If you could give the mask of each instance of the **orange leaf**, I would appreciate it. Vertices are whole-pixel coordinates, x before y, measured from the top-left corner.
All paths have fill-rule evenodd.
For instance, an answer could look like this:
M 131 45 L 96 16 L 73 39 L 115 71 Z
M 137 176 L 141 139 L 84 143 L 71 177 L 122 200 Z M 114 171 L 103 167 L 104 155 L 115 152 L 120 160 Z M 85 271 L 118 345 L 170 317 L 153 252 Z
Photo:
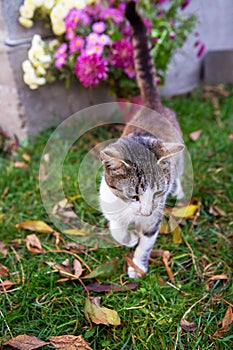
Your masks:
M 228 331 L 229 329 L 230 324 L 232 324 L 233 322 L 233 318 L 232 307 L 229 305 L 225 315 L 222 321 L 222 327 L 213 334 L 213 337 L 218 338 L 220 338 L 224 336 L 224 333 Z
M 174 275 L 173 275 L 169 266 L 168 262 L 170 258 L 170 252 L 165 250 L 163 253 L 162 259 L 166 269 L 168 275 L 170 279 L 173 283 L 175 282 L 174 277 Z
M 211 287 L 213 283 L 212 282 L 219 280 L 227 280 L 229 279 L 227 275 L 225 274 L 221 274 L 219 275 L 215 275 L 209 278 L 206 283 L 206 290 L 208 291 Z
M 9 280 L 4 280 L 6 281 L 0 281 L 0 290 L 7 290 L 9 289 L 16 284 L 18 283 L 14 282 L 13 282 Z
M 60 336 L 53 336 L 49 338 L 50 343 L 57 349 L 65 350 L 69 349 L 70 350 L 93 350 L 83 338 L 80 334 L 80 336 L 68 335 L 62 335 Z
M 0 277 L 8 276 L 9 275 L 9 271 L 7 267 L 3 265 L 0 265 Z

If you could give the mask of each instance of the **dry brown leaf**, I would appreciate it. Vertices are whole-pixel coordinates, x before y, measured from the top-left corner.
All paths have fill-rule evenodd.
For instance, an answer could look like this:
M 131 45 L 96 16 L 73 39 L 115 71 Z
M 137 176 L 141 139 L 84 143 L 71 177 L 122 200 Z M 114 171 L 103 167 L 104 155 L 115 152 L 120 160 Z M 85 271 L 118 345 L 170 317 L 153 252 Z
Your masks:
M 87 319 L 90 323 L 90 320 L 96 324 L 115 325 L 120 325 L 121 322 L 118 313 L 114 310 L 103 307 L 100 306 L 100 302 L 101 298 L 99 297 L 91 297 L 86 299 L 85 308 L 85 315 Z
M 6 281 L 0 281 L 0 290 L 7 290 L 9 289 L 16 284 L 18 283 L 14 282 L 13 282 L 9 280 L 4 280 Z
M 229 326 L 233 323 L 233 318 L 232 307 L 229 305 L 225 315 L 222 321 L 222 327 L 213 334 L 213 337 L 216 338 L 221 338 L 225 335 L 223 334 L 229 330 Z
M 162 259 L 166 269 L 168 275 L 170 280 L 174 283 L 175 283 L 174 276 L 175 275 L 173 275 L 168 263 L 169 260 L 171 255 L 170 256 L 170 252 L 165 250 L 163 253 Z
M 123 291 L 124 292 L 128 290 L 133 290 L 137 288 L 139 284 L 138 282 L 133 282 L 131 283 L 127 283 L 123 285 L 109 284 L 103 284 L 95 283 L 87 285 L 86 287 L 89 292 L 91 291 L 98 292 L 119 292 Z
M 22 228 L 33 231 L 40 233 L 53 233 L 54 231 L 51 227 L 44 222 L 42 221 L 26 221 L 15 225 L 16 228 Z
M 183 317 L 180 322 L 180 325 L 183 330 L 187 332 L 191 332 L 196 330 L 198 327 L 196 322 L 191 322 L 191 323 L 185 319 Z
M 152 250 L 150 256 L 152 258 L 159 257 L 163 257 L 164 251 L 165 250 L 160 249 L 162 250 Z
M 189 136 L 191 140 L 196 141 L 200 136 L 202 132 L 202 130 L 197 130 L 197 131 L 190 133 Z
M 214 215 L 215 216 L 225 216 L 223 217 L 227 216 L 227 214 L 224 210 L 220 208 L 216 205 L 211 205 L 210 210 L 209 208 L 209 213 Z
M 2 265 L 0 265 L 0 277 L 8 276 L 9 274 L 9 270 L 6 266 Z
M 18 349 L 19 350 L 31 350 L 39 348 L 48 344 L 50 343 L 46 342 L 45 342 L 41 340 L 34 336 L 29 336 L 25 334 L 21 335 L 20 335 L 12 339 L 5 343 L 4 344 L 3 346 L 10 346 Z
M 22 156 L 22 157 L 25 161 L 30 162 L 31 161 L 31 157 L 27 154 L 24 153 Z
M 26 170 L 28 170 L 28 164 L 24 163 L 26 162 L 19 161 L 15 161 L 14 163 L 14 167 L 18 168 L 22 168 Z
M 66 350 L 92 350 L 92 349 L 89 345 L 83 338 L 80 334 L 80 336 L 68 335 L 63 335 L 61 336 L 51 336 L 49 340 L 52 345 L 57 349 Z
M 44 249 L 42 247 L 40 242 L 38 238 L 35 234 L 31 234 L 26 236 L 26 246 L 28 250 L 32 253 L 36 254 L 40 253 L 44 253 Z
M 125 255 L 126 262 L 128 267 L 133 267 L 133 268 L 136 272 L 139 277 L 143 277 L 146 273 L 135 264 L 132 259 L 126 256 Z
M 85 253 L 86 249 L 87 249 L 86 245 L 82 245 L 75 242 L 68 242 L 65 246 L 64 244 L 64 248 L 71 251 L 76 252 Z
M 78 259 L 74 259 L 73 264 L 74 275 L 77 276 L 78 279 L 82 274 L 83 270 L 81 264 Z
M 63 276 L 67 277 L 67 275 L 72 275 L 71 265 L 69 260 L 68 258 L 60 264 L 56 264 L 55 262 L 51 262 L 47 261 L 45 263 L 50 266 L 53 270 L 57 271 Z
M 214 281 L 220 280 L 224 280 L 228 281 L 229 278 L 228 277 L 226 274 L 222 274 L 218 275 L 215 275 L 209 278 L 206 282 L 206 290 L 208 291 L 212 286 Z
M 3 198 L 7 195 L 9 191 L 9 187 L 7 187 L 9 186 L 5 187 L 2 193 L 1 198 Z

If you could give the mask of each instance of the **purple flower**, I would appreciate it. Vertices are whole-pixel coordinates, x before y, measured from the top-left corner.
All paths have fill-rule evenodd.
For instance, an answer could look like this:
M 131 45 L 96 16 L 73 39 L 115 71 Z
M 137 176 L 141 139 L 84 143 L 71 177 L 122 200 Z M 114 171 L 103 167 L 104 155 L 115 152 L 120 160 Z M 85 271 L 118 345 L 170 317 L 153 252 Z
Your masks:
M 78 23 L 79 24 L 88 26 L 91 20 L 88 14 L 82 9 L 80 9 L 72 8 L 67 15 L 65 19 L 65 23 L 66 29 L 68 28 L 75 29 Z
M 71 27 L 67 27 L 69 28 L 66 28 L 66 35 L 65 36 L 67 40 L 71 40 L 75 37 L 75 33 L 73 29 Z
M 103 53 L 104 47 L 104 46 L 98 43 L 97 43 L 93 45 L 88 48 L 87 47 L 86 53 L 89 55 L 93 55 L 94 53 L 100 55 Z
M 124 38 L 124 39 L 117 41 L 111 45 L 110 50 L 110 60 L 111 64 L 117 68 L 120 68 L 125 69 L 131 66 L 133 66 L 134 62 L 133 57 L 133 47 L 132 43 L 128 40 Z
M 92 28 L 93 32 L 98 33 L 103 33 L 106 28 L 106 26 L 104 22 L 102 21 L 98 22 L 97 22 L 92 25 Z
M 77 36 L 73 38 L 70 42 L 69 50 L 70 54 L 72 54 L 77 51 L 81 50 L 84 46 L 85 41 L 84 40 L 81 36 Z
M 62 54 L 56 58 L 55 63 L 55 67 L 59 69 L 60 68 L 66 63 L 67 54 Z
M 75 71 L 78 78 L 82 84 L 86 87 L 92 87 L 96 85 L 101 81 L 107 78 L 107 73 L 108 69 L 107 65 L 107 61 L 105 60 L 100 56 L 96 54 L 88 55 L 84 50 L 82 53 L 77 59 L 75 67 Z
M 99 15 L 103 10 L 104 9 L 102 5 L 102 4 L 99 3 L 94 6 L 90 5 L 85 7 L 86 12 L 91 16 L 96 19 L 100 18 L 99 17 Z
M 67 50 L 68 46 L 66 43 L 64 43 L 60 45 L 56 51 L 54 55 L 56 57 L 54 58 L 59 58 L 60 56 L 65 54 Z
M 205 50 L 205 44 L 202 44 L 200 47 L 200 48 L 197 53 L 197 57 L 201 57 Z
M 181 9 L 184 10 L 189 4 L 191 0 L 183 0 L 183 3 L 181 5 Z
M 117 24 L 120 24 L 124 19 L 124 15 L 119 9 L 113 8 L 103 8 L 103 9 L 100 15 L 101 19 L 104 20 L 110 18 Z

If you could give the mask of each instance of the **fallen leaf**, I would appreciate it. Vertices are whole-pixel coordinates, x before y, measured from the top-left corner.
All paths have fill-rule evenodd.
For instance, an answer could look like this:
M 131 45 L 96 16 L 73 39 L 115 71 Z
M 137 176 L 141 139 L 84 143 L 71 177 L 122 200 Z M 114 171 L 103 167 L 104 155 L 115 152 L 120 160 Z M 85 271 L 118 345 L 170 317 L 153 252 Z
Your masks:
M 8 251 L 6 248 L 6 244 L 4 242 L 0 241 L 0 254 L 1 254 L 5 257 L 7 255 Z
M 80 334 L 80 336 L 68 335 L 62 335 L 60 336 L 53 336 L 49 338 L 50 343 L 57 349 L 65 350 L 69 349 L 70 350 L 92 350 L 92 349 L 89 345 L 83 338 Z
M 88 291 L 101 292 L 119 292 L 124 291 L 124 292 L 128 290 L 133 290 L 137 288 L 139 284 L 138 282 L 134 282 L 130 283 L 127 283 L 123 285 L 109 284 L 103 284 L 95 283 L 87 285 L 86 287 Z
M 9 270 L 6 266 L 2 265 L 0 265 L 0 277 L 4 277 L 9 275 Z
M 216 338 L 221 338 L 223 337 L 225 332 L 229 331 L 229 327 L 233 322 L 233 318 L 232 307 L 229 305 L 225 315 L 222 321 L 222 327 L 213 334 L 213 337 Z
M 169 266 L 168 260 L 169 261 L 171 254 L 170 256 L 170 252 L 165 250 L 163 253 L 162 259 L 166 269 L 168 275 L 170 280 L 174 283 L 175 282 L 174 277 L 174 275 L 173 275 Z
M 29 336 L 25 334 L 21 335 L 20 335 L 12 339 L 5 343 L 4 342 L 4 346 L 10 346 L 16 348 L 20 350 L 32 350 L 46 345 L 50 343 L 46 342 L 45 342 L 41 340 L 34 336 Z
M 91 321 L 96 324 L 115 325 L 115 326 L 120 325 L 121 322 L 118 313 L 114 310 L 103 307 L 100 306 L 100 302 L 101 298 L 99 297 L 91 297 L 86 299 L 85 308 L 85 315 L 87 319 L 89 322 Z
M 71 235 L 80 236 L 86 236 L 87 234 L 88 233 L 84 230 L 76 229 L 66 229 L 68 230 L 64 230 L 63 233 Z
M 18 228 L 22 228 L 33 231 L 40 233 L 53 233 L 54 231 L 51 227 L 44 222 L 42 221 L 25 221 L 15 225 L 17 229 Z
M 54 270 L 58 272 L 63 276 L 67 277 L 67 275 L 72 275 L 71 265 L 69 259 L 67 259 L 60 264 L 58 264 L 54 262 L 45 261 L 45 263 L 49 266 Z
M 14 167 L 18 168 L 22 168 L 26 170 L 28 170 L 28 164 L 24 163 L 26 162 L 19 161 L 15 161 L 14 163 Z
M 9 186 L 5 187 L 2 193 L 1 198 L 3 198 L 7 195 L 9 191 L 9 187 L 7 187 Z
M 24 153 L 22 156 L 22 157 L 25 161 L 30 162 L 31 161 L 31 157 L 27 154 Z
M 188 218 L 193 217 L 196 211 L 200 208 L 201 204 L 201 202 L 196 203 L 198 204 L 191 204 L 187 206 L 178 208 L 173 208 L 171 212 L 173 216 L 180 218 Z
M 206 290 L 208 291 L 212 286 L 214 281 L 221 280 L 225 280 L 227 281 L 229 279 L 227 275 L 225 274 L 221 274 L 219 275 L 215 275 L 209 278 L 206 282 Z
M 116 259 L 115 260 L 108 262 L 102 264 L 95 269 L 89 274 L 83 277 L 84 278 L 92 278 L 103 277 L 107 277 L 112 276 L 117 270 L 119 261 L 120 260 Z
M 182 243 L 181 229 L 178 222 L 176 220 L 173 216 L 170 216 L 169 224 L 172 234 L 173 243 L 176 244 L 178 244 Z
M 150 256 L 152 258 L 159 257 L 163 257 L 164 251 L 165 250 L 160 249 L 162 250 L 152 250 Z
M 146 273 L 135 264 L 132 259 L 126 256 L 125 255 L 126 262 L 128 267 L 133 267 L 133 268 L 136 272 L 139 277 L 143 277 Z
M 215 216 L 223 216 L 223 217 L 227 216 L 227 214 L 224 210 L 220 208 L 216 205 L 211 205 L 210 210 L 209 208 L 209 213 L 214 215 Z
M 64 248 L 71 251 L 76 252 L 85 253 L 85 252 L 87 248 L 87 246 L 86 245 L 82 245 L 75 242 L 68 242 L 68 243 L 64 245 Z
M 191 140 L 196 141 L 200 136 L 202 132 L 202 130 L 197 130 L 197 131 L 190 133 L 189 136 Z
M 4 280 L 6 281 L 0 281 L 0 290 L 7 290 L 9 289 L 16 284 L 18 283 L 14 282 L 13 282 L 9 280 Z
M 165 218 L 164 219 L 163 217 L 162 222 L 159 229 L 160 234 L 166 234 L 170 232 L 168 224 Z
M 71 209 L 75 207 L 74 206 L 72 203 L 68 203 L 68 202 L 67 198 L 64 198 L 54 205 L 52 212 L 55 215 L 60 215 L 67 218 L 77 218 L 77 216 L 73 210 Z
M 78 279 L 82 274 L 83 270 L 81 264 L 78 259 L 74 259 L 73 265 L 74 275 L 77 276 Z
M 38 254 L 39 253 L 44 253 L 44 249 L 42 247 L 40 242 L 38 238 L 35 234 L 31 234 L 26 236 L 26 246 L 28 250 L 32 253 Z
M 180 322 L 180 325 L 183 330 L 187 332 L 192 332 L 198 329 L 198 326 L 196 322 L 191 322 L 191 323 L 185 319 L 183 317 Z

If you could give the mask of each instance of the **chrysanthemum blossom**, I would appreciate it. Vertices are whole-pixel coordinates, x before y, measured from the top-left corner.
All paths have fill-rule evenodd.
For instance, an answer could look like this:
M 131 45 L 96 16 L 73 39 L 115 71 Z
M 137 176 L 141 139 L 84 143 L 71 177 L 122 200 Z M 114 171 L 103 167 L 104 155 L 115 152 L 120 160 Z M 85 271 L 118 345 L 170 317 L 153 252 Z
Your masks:
M 136 74 L 133 64 L 131 67 L 130 65 L 127 69 L 126 67 L 124 71 L 129 78 L 134 78 Z
M 133 47 L 132 43 L 128 40 L 124 38 L 124 39 L 117 41 L 111 45 L 110 50 L 110 60 L 111 64 L 117 68 L 120 68 L 125 69 L 133 65 L 134 60 L 133 59 Z
M 102 34 L 101 36 L 100 34 L 99 40 L 98 40 L 100 44 L 105 45 L 103 46 L 108 45 L 111 43 L 111 39 L 108 35 L 104 34 Z
M 72 54 L 77 51 L 80 51 L 84 46 L 85 41 L 84 40 L 81 36 L 77 36 L 75 37 L 70 41 L 69 50 L 70 54 Z
M 56 58 L 57 58 L 66 53 L 68 46 L 66 43 L 64 43 L 60 45 L 56 51 L 54 55 Z
M 83 25 L 83 24 L 87 26 L 90 24 L 90 19 L 89 15 L 84 11 L 86 10 L 80 9 L 72 8 L 69 12 L 65 19 L 65 24 L 66 28 L 70 28 L 75 29 L 78 24 Z
M 106 28 L 106 26 L 104 22 L 102 21 L 98 22 L 97 22 L 92 25 L 92 28 L 93 32 L 101 34 L 102 33 L 103 33 Z
M 60 68 L 65 64 L 67 59 L 67 55 L 66 54 L 62 54 L 56 58 L 55 63 L 55 67 L 59 69 Z
M 87 47 L 90 47 L 98 43 L 99 41 L 100 43 L 100 35 L 96 33 L 93 32 L 91 33 L 86 37 L 86 41 Z
M 95 53 L 99 55 L 102 55 L 104 48 L 104 46 L 98 43 L 95 43 L 97 44 L 90 46 L 89 49 L 88 47 L 86 51 L 87 55 L 91 55 Z
M 97 54 L 95 53 L 91 55 L 88 55 L 84 50 L 81 55 L 77 58 L 77 61 L 75 67 L 75 71 L 77 76 L 80 81 L 84 86 L 85 87 L 91 87 L 95 86 L 101 81 L 106 79 L 107 77 L 107 73 L 108 69 L 107 65 L 107 61 Z

